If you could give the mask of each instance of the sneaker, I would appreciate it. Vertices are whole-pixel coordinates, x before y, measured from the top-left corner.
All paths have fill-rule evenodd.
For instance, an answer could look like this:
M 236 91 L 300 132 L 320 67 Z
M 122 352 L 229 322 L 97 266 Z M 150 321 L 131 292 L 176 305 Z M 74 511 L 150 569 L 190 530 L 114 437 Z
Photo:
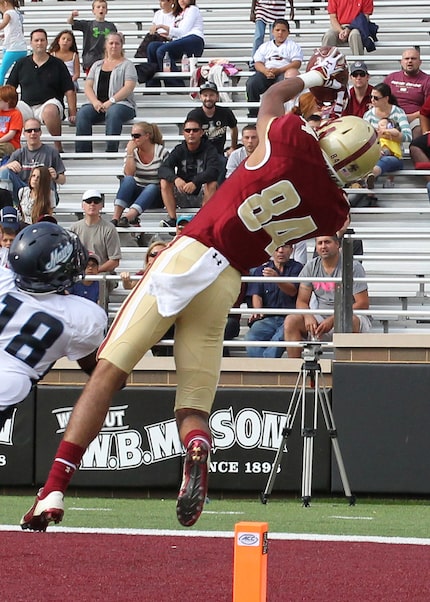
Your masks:
M 160 226 L 164 227 L 168 227 L 175 228 L 176 226 L 176 218 L 175 218 L 167 217 L 169 218 L 162 219 L 160 222 Z
M 209 448 L 207 443 L 200 439 L 194 439 L 188 446 L 184 462 L 183 473 L 183 477 L 177 501 L 176 509 L 178 521 L 184 526 L 191 526 L 195 524 L 202 512 L 207 493 L 207 484 L 208 466 Z
M 383 185 L 383 188 L 387 189 L 391 189 L 395 187 L 395 184 L 393 180 L 387 179 L 386 179 Z
M 42 487 L 36 497 L 34 504 L 22 518 L 20 522 L 21 527 L 23 530 L 46 531 L 47 528 L 50 522 L 57 524 L 62 520 L 64 513 L 64 496 L 62 492 L 58 491 L 54 491 L 48 494 L 44 499 L 39 499 L 44 489 Z
M 124 215 L 123 218 L 122 216 L 118 222 L 118 226 L 123 228 L 127 228 L 131 225 L 130 224 L 128 220 Z
M 369 189 L 374 189 L 375 185 L 375 179 L 376 179 L 374 174 L 369 174 L 366 179 L 366 187 Z
M 115 227 L 118 227 L 118 220 L 116 219 L 112 219 L 111 222 Z

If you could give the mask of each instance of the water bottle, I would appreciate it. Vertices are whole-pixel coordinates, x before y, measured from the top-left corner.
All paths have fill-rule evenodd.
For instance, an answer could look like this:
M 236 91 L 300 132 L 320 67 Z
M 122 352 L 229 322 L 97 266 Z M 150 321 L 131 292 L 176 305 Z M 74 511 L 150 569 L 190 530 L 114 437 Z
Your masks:
M 189 57 L 185 54 L 183 54 L 181 62 L 181 68 L 182 72 L 189 72 L 190 70 L 190 61 Z
M 168 54 L 167 53 L 164 55 L 163 62 L 163 72 L 170 72 L 171 70 L 170 58 Z

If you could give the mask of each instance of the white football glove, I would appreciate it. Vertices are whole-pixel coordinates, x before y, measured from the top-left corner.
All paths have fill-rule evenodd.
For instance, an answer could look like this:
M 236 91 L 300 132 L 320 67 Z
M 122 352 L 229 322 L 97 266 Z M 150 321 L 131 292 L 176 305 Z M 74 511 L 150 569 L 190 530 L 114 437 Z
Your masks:
M 345 69 L 345 57 L 335 46 L 330 53 L 317 65 L 315 65 L 310 71 L 316 70 L 323 76 L 324 80 L 323 86 L 332 89 L 339 90 L 342 86 L 341 82 L 336 80 L 335 76 L 340 73 Z

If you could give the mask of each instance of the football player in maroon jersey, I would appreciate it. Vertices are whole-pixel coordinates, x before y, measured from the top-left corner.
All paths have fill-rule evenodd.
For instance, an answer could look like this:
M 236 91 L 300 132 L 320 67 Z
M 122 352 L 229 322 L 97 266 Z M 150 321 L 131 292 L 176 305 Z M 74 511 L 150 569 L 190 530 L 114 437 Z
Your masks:
M 263 96 L 257 123 L 259 143 L 253 154 L 244 161 L 168 247 L 159 254 L 150 269 L 134 289 L 120 310 L 99 352 L 98 365 L 75 406 L 45 485 L 39 492 L 32 507 L 21 519 L 21 528 L 44 531 L 50 522 L 58 523 L 64 515 L 64 493 L 89 443 L 96 437 L 104 422 L 113 394 L 122 387 L 128 375 L 146 351 L 159 341 L 171 326 L 175 325 L 175 356 L 177 375 L 175 414 L 180 437 L 185 449 L 184 472 L 177 503 L 177 518 L 182 525 L 192 526 L 201 514 L 207 491 L 207 465 L 211 442 L 208 420 L 219 376 L 224 330 L 228 313 L 239 293 L 242 277 L 251 267 L 263 263 L 279 245 L 321 235 L 334 234 L 344 223 L 349 211 L 347 199 L 341 188 L 344 184 L 361 178 L 371 170 L 379 155 L 376 132 L 360 118 L 348 117 L 330 122 L 316 133 L 300 116 L 284 113 L 284 103 L 293 98 L 305 88 L 319 86 L 340 87 L 336 77 L 345 64 L 344 57 L 336 48 L 309 73 L 274 84 Z

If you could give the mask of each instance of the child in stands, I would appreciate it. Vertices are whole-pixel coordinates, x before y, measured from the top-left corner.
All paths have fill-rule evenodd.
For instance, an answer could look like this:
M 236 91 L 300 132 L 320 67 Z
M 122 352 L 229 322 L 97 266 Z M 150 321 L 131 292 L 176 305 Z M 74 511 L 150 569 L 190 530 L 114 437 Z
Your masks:
M 75 282 L 68 292 L 72 294 L 83 297 L 98 304 L 100 292 L 100 285 L 98 281 L 85 279 L 80 281 Z M 98 274 L 100 261 L 99 257 L 94 253 L 90 253 L 87 265 L 85 271 L 85 275 L 93 276 Z
M 104 57 L 105 43 L 107 36 L 113 32 L 118 32 L 115 24 L 105 20 L 106 15 L 108 11 L 108 6 L 106 0 L 93 0 L 92 5 L 92 11 L 94 15 L 94 20 L 90 21 L 76 19 L 79 15 L 79 11 L 73 10 L 68 20 L 74 31 L 83 31 L 83 40 L 82 61 L 84 70 L 87 75 L 94 62 L 100 60 Z
M 55 204 L 55 197 L 51 187 L 51 183 L 52 179 L 48 168 L 43 165 L 32 168 L 29 179 L 29 185 L 18 190 L 19 208 L 23 220 L 28 224 L 32 224 L 38 222 L 40 217 L 46 215 L 52 215 Z
M 62 30 L 55 38 L 49 49 L 49 53 L 63 61 L 67 67 L 74 83 L 76 91 L 79 91 L 79 87 L 78 80 L 80 76 L 80 62 L 76 39 L 72 31 L 68 30 Z
M 0 67 L 0 86 L 6 81 L 6 76 L 9 70 L 16 61 L 27 55 L 27 43 L 24 36 L 23 25 L 23 16 L 19 10 L 20 6 L 19 0 L 0 0 L 0 11 L 3 17 L 0 23 L 0 31 L 4 34 L 3 45 L 3 55 Z
M 18 100 L 18 96 L 15 87 L 8 85 L 0 86 L 0 158 L 7 157 L 11 155 L 16 149 L 20 148 L 20 141 L 23 124 L 23 120 L 21 112 L 16 107 Z

